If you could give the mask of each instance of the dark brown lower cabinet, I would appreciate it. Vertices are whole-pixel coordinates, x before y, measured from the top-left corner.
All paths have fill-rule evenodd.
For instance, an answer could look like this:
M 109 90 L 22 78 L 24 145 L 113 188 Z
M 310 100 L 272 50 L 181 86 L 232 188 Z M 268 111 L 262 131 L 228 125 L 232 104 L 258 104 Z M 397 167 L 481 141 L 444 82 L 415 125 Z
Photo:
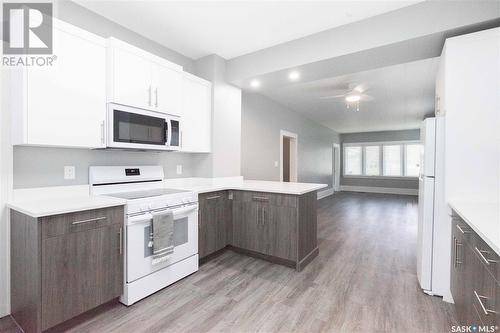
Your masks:
M 317 239 L 316 191 L 301 195 L 294 195 L 258 192 L 244 191 L 229 191 L 223 197 L 228 199 L 227 207 L 219 192 L 207 193 L 199 196 L 200 207 L 199 220 L 200 224 L 199 246 L 200 258 L 228 245 L 238 251 L 293 267 L 300 271 L 318 254 Z M 221 206 L 225 213 L 216 213 L 211 204 Z M 223 239 L 222 234 L 226 234 L 226 243 L 222 244 L 219 240 Z M 221 218 L 215 216 L 226 216 L 225 224 Z M 217 228 L 226 225 L 225 232 Z
M 295 195 L 271 193 L 244 191 L 219 191 L 199 195 L 199 255 L 201 260 L 229 245 L 235 250 L 296 268 L 299 272 L 318 254 L 317 239 L 317 224 L 316 207 L 317 195 L 315 191 L 301 195 Z
M 469 225 L 459 217 L 455 216 L 452 223 L 452 252 L 451 275 L 451 289 L 458 318 L 461 325 L 499 326 L 500 321 L 500 284 L 496 274 L 498 267 L 500 258 L 473 230 Z
M 231 228 L 231 203 L 228 197 L 228 191 L 218 191 L 199 195 L 199 217 L 198 248 L 199 258 L 201 259 L 224 248 L 228 243 L 228 239 Z
M 33 218 L 16 211 L 11 211 L 11 294 L 12 316 L 26 332 L 38 332 L 52 327 L 120 296 L 123 290 L 123 229 L 124 213 L 123 206 L 37 218 Z

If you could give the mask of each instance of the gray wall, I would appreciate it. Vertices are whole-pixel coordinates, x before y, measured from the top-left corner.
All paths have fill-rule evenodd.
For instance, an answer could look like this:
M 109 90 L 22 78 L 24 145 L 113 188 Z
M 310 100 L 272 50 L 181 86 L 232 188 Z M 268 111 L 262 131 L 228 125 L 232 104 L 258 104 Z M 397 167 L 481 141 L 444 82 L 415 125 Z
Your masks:
M 392 141 L 420 140 L 420 129 L 415 129 L 413 130 L 389 131 L 373 132 L 351 133 L 341 134 L 340 137 L 342 144 L 347 143 L 373 142 Z M 351 186 L 376 187 L 393 188 L 416 189 L 418 188 L 418 179 L 391 179 L 369 178 L 351 178 L 353 177 L 345 178 L 343 176 L 343 155 L 341 151 L 341 169 L 342 171 L 340 181 L 340 185 Z
M 194 154 L 174 152 L 145 152 L 101 150 L 54 148 L 15 146 L 14 151 L 14 173 L 13 182 L 14 188 L 88 184 L 88 168 L 92 165 L 163 165 L 165 177 L 169 178 L 194 176 L 198 174 L 197 161 L 203 154 Z M 71 166 L 76 168 L 76 178 L 72 180 L 63 180 L 63 174 L 64 166 Z M 176 165 L 182 165 L 182 175 L 176 175 Z
M 298 182 L 306 182 L 325 183 L 332 187 L 332 158 L 333 142 L 339 142 L 339 135 L 332 130 L 316 123 L 259 94 L 243 92 L 242 97 L 242 121 L 241 140 L 242 144 L 241 155 L 242 175 L 247 179 L 270 180 L 280 181 L 280 168 L 274 166 L 274 162 L 280 160 L 280 130 L 286 130 L 298 134 Z

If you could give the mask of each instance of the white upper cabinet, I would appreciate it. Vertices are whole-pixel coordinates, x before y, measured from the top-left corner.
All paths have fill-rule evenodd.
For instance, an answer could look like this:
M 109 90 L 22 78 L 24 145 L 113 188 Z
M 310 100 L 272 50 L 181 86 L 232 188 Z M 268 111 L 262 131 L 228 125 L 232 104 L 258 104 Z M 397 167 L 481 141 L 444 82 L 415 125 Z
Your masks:
M 211 152 L 211 133 L 212 99 L 212 83 L 184 72 L 183 87 L 183 111 L 181 115 L 182 123 L 182 151 L 189 152 Z
M 104 125 L 106 109 L 105 78 L 106 66 L 106 55 L 105 40 L 100 37 L 68 24 L 54 19 L 53 54 L 58 58 L 53 61 L 53 66 L 35 66 L 19 67 L 12 74 L 10 101 L 13 114 L 13 145 L 34 145 L 97 148 L 104 147 Z
M 108 102 L 111 102 L 155 111 L 169 114 L 178 115 L 182 112 L 182 78 L 183 74 L 182 67 L 135 47 L 114 38 L 108 38 Z
M 128 51 L 115 47 L 112 51 L 112 60 L 110 64 L 112 68 L 110 71 L 112 74 L 110 89 L 112 89 L 109 101 L 125 105 L 133 106 L 147 109 L 152 107 L 152 89 L 151 82 L 150 63 L 147 59 Z

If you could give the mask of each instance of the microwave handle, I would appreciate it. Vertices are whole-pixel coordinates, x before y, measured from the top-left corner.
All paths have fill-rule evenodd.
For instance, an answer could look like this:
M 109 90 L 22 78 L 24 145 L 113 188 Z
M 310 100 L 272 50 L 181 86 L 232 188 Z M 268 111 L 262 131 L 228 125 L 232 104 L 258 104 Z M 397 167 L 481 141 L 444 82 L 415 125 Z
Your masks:
M 166 142 L 166 146 L 170 146 L 172 133 L 171 126 L 171 124 L 170 119 L 166 119 L 165 124 L 166 124 L 167 132 Z

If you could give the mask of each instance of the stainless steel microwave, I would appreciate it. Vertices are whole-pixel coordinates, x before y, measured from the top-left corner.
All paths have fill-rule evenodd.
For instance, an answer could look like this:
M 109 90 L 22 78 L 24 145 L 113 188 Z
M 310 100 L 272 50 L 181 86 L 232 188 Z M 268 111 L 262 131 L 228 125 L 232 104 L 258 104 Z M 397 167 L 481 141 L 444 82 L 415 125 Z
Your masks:
M 107 116 L 107 147 L 116 148 L 150 150 L 179 150 L 181 146 L 181 138 L 180 117 L 152 111 L 112 103 L 108 103 Z

